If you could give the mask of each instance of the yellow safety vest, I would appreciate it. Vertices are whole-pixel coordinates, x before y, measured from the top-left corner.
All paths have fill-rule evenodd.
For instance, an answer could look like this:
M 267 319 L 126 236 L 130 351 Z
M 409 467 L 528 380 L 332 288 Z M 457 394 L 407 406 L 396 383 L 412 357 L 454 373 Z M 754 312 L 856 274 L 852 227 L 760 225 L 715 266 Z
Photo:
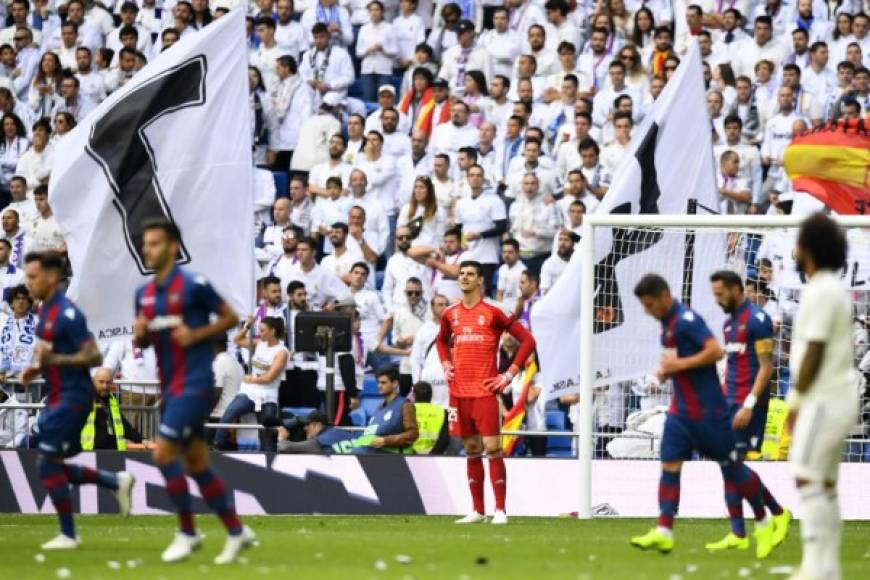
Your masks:
M 785 431 L 785 423 L 789 412 L 787 403 L 780 399 L 772 398 L 769 403 L 768 411 L 764 435 L 764 440 L 762 444 L 761 453 L 762 458 L 766 460 L 787 460 L 790 444 L 790 437 Z
M 116 439 L 117 450 L 126 451 L 126 441 L 124 437 L 124 429 L 122 417 L 117 401 L 113 395 L 108 396 L 109 405 L 109 409 Z M 94 446 L 95 424 L 95 416 L 98 405 L 95 401 L 92 410 L 87 419 L 86 424 L 81 433 L 81 446 L 84 451 L 92 450 Z
M 415 403 L 416 416 L 419 432 L 419 436 L 412 446 L 416 454 L 429 454 L 437 441 L 445 420 L 445 411 L 443 407 L 430 403 Z

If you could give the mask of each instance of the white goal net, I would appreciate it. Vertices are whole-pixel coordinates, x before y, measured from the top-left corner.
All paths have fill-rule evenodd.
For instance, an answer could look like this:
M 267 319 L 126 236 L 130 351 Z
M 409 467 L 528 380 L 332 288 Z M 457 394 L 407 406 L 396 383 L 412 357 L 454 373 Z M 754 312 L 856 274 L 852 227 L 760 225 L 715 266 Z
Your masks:
M 739 274 L 746 284 L 747 297 L 768 312 L 773 320 L 775 337 L 774 372 L 770 383 L 771 403 L 762 456 L 751 458 L 775 461 L 787 458 L 788 438 L 783 438 L 784 398 L 794 382 L 789 369 L 792 322 L 799 303 L 803 281 L 792 256 L 800 220 L 786 216 L 609 216 L 590 216 L 584 239 L 584 263 L 581 354 L 581 401 L 574 410 L 581 466 L 594 460 L 625 459 L 658 459 L 659 440 L 670 398 L 670 384 L 659 384 L 653 376 L 663 349 L 659 345 L 660 323 L 645 314 L 633 291 L 636 284 L 646 273 L 657 273 L 667 279 L 674 297 L 688 304 L 703 317 L 722 344 L 725 315 L 712 296 L 710 275 L 725 268 Z M 870 218 L 841 218 L 849 244 L 848 264 L 842 282 L 851 290 L 854 301 L 853 335 L 856 373 L 863 411 L 843 451 L 843 462 L 870 462 L 870 393 L 867 386 L 870 375 Z M 587 488 L 581 490 L 581 506 L 590 493 Z M 582 471 L 581 479 L 590 477 L 591 467 Z M 591 390 L 593 397 L 582 397 Z

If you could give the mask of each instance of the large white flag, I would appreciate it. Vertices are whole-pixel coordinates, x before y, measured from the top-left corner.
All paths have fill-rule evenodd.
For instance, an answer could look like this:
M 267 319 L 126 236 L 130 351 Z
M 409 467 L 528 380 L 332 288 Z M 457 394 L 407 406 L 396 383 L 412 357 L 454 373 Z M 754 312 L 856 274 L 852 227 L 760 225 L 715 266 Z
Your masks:
M 701 59 L 697 46 L 694 42 L 685 59 L 659 97 L 651 111 L 635 130 L 627 151 L 607 193 L 594 213 L 647 214 L 686 214 L 690 197 L 709 208 L 716 208 L 718 199 L 709 120 L 706 109 Z M 632 294 L 634 286 L 651 264 L 675 286 L 675 295 L 679 297 L 688 279 L 699 281 L 706 277 L 702 260 L 692 260 L 687 271 L 684 258 L 688 249 L 686 236 L 614 229 L 611 236 L 603 229 L 595 231 L 596 295 L 595 361 L 594 378 L 599 385 L 639 376 L 652 369 L 659 354 L 654 346 L 658 331 L 655 323 L 645 315 Z M 550 291 L 532 310 L 532 329 L 537 340 L 541 366 L 542 403 L 568 393 L 577 393 L 579 389 L 581 254 L 576 251 L 565 271 Z M 699 283 L 689 288 L 693 298 L 709 292 L 705 284 Z
M 141 226 L 144 220 L 160 217 L 172 219 L 182 230 L 183 250 L 178 262 L 207 277 L 233 308 L 240 312 L 252 312 L 254 297 L 252 166 L 244 12 L 238 8 L 195 34 L 187 35 L 152 61 L 129 82 L 106 100 L 57 145 L 48 196 L 66 241 L 74 274 L 68 293 L 85 312 L 98 339 L 104 340 L 129 334 L 133 315 L 133 293 L 149 274 L 141 255 Z

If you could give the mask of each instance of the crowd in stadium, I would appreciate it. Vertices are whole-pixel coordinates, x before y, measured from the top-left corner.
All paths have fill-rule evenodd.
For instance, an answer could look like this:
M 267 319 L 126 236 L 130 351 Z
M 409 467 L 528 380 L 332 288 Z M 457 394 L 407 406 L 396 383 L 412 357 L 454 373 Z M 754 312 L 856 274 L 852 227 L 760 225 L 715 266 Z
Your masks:
M 636 126 L 648 112 L 696 39 L 703 59 L 710 127 L 686 127 L 712 133 L 721 205 L 715 211 L 731 214 L 789 213 L 794 196 L 781 159 L 793 136 L 832 120 L 870 116 L 870 4 L 865 0 L 703 1 L 675 14 L 672 2 L 532 0 L 433 2 L 429 0 L 257 0 L 248 6 L 249 89 L 255 184 L 260 307 L 215 362 L 217 386 L 222 391 L 212 417 L 235 421 L 255 411 L 266 426 L 278 426 L 284 408 L 308 410 L 324 404 L 325 360 L 294 350 L 294 319 L 301 310 L 337 310 L 354 315 L 355 348 L 339 357 L 337 423 L 362 426 L 381 408 L 382 397 L 418 395 L 417 405 L 447 406 L 447 390 L 434 343 L 442 311 L 460 296 L 456 282 L 460 259 L 483 263 L 490 297 L 528 326 L 535 302 L 553 286 L 575 251 L 583 218 L 604 197 Z M 31 300 L 22 284 L 21 261 L 28 250 L 66 250 L 46 197 L 54 150 L 65 134 L 162 51 L 235 8 L 239 1 L 14 1 L 0 4 L 8 25 L 0 31 L 0 204 L 4 205 L 0 246 L 0 285 L 8 302 L 0 347 L 0 372 L 12 377 L 29 361 L 35 324 Z M 778 239 L 748 248 L 751 298 L 778 315 L 778 274 L 792 267 Z M 611 386 L 599 396 L 598 431 L 612 435 L 625 430 L 628 412 L 654 407 L 661 394 L 643 382 Z M 123 341 L 105 347 L 105 366 L 124 382 L 156 379 L 154 353 Z M 256 379 L 274 385 L 274 397 L 259 402 L 245 398 L 243 365 L 250 364 L 249 333 L 270 345 L 268 366 L 280 358 L 282 370 Z M 571 430 L 570 397 L 541 410 L 534 404 L 539 389 L 528 391 L 527 430 Z M 572 446 L 559 438 L 528 437 L 527 453 L 568 455 Z M 154 404 L 157 387 L 123 387 L 121 403 Z M 441 432 L 425 432 L 414 423 L 421 452 L 450 449 Z M 286 430 L 262 442 L 265 449 L 291 449 L 293 434 Z M 0 444 L 21 444 L 9 412 L 2 410 L 6 426 Z M 410 422 L 397 423 L 396 448 L 412 445 Z M 319 414 L 304 427 L 310 438 L 330 428 Z M 523 386 L 519 377 L 503 402 L 510 408 Z M 866 343 L 865 317 L 856 318 L 857 341 Z M 516 346 L 508 337 L 503 344 L 505 366 Z M 217 432 L 217 447 L 233 446 L 226 431 Z M 392 363 L 396 371 L 374 376 Z

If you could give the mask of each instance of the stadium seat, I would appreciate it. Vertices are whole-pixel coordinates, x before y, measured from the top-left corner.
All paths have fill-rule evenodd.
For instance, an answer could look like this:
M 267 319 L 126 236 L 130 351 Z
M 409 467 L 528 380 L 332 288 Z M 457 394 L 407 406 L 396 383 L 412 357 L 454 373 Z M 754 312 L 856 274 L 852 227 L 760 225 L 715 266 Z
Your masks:
M 362 393 L 360 397 L 360 408 L 366 413 L 366 423 L 370 417 L 374 415 L 383 400 L 382 396 Z
M 361 408 L 351 411 L 350 415 L 353 426 L 358 427 L 364 427 L 367 422 L 367 418 L 365 410 L 362 408 Z
M 305 407 L 283 407 L 281 410 L 281 416 L 286 417 L 292 414 L 300 419 L 306 417 L 310 412 L 315 410 L 315 408 Z
M 372 102 L 366 101 L 364 102 L 366 109 L 366 114 L 367 116 L 374 112 L 374 111 L 378 109 L 379 105 L 377 102 Z
M 401 88 L 403 79 L 403 75 L 392 75 L 390 78 L 390 84 L 394 86 L 397 96 L 402 94 Z M 398 104 L 398 98 L 397 101 Z
M 547 438 L 547 456 L 554 457 L 566 457 L 571 456 L 572 452 L 571 437 L 563 436 L 551 436 Z M 565 413 L 561 411 L 548 411 L 546 414 L 546 427 L 548 431 L 563 431 L 567 430 Z
M 377 380 L 374 376 L 366 375 L 363 382 L 363 387 L 361 392 L 364 394 L 377 395 L 378 391 L 377 386 Z
M 363 96 L 363 85 L 362 80 L 358 77 L 348 89 L 348 96 L 354 98 L 362 100 Z
M 273 171 L 272 174 L 276 189 L 276 198 L 289 197 L 289 173 L 282 171 Z

